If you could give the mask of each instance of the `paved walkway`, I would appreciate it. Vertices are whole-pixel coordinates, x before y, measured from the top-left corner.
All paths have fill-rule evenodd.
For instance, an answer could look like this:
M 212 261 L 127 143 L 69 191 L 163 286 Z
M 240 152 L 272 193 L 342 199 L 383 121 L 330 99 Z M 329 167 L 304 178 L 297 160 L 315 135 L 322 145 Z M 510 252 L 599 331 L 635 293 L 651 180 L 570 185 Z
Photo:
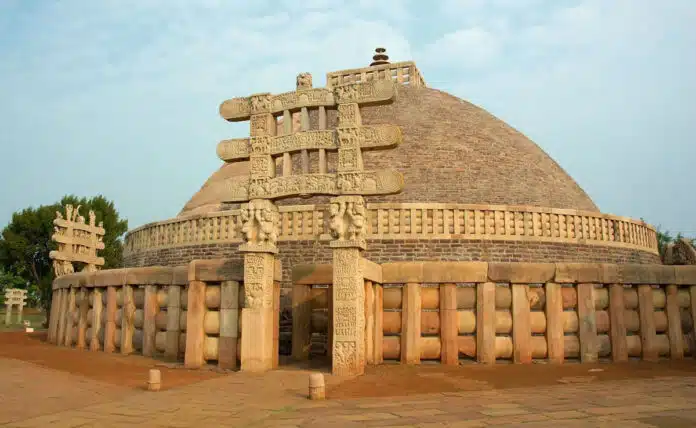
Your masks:
M 315 402 L 306 400 L 307 372 L 299 370 L 280 370 L 262 376 L 238 373 L 167 391 L 152 393 L 117 387 L 15 360 L 0 358 L 0 425 L 11 427 L 123 427 L 135 425 L 150 427 L 183 427 L 196 426 L 233 427 L 473 427 L 499 426 L 504 427 L 685 427 L 696 427 L 696 377 L 677 377 L 635 380 L 563 384 L 533 388 L 433 394 L 394 398 L 369 398 Z

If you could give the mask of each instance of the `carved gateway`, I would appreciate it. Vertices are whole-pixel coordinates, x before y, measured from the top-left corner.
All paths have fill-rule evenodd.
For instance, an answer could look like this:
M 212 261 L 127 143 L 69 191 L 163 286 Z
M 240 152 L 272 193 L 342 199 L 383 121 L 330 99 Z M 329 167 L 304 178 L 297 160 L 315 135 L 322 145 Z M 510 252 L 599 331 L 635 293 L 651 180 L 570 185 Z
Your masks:
M 230 182 L 226 202 L 243 202 L 254 199 L 275 199 L 288 197 L 316 195 L 380 195 L 398 193 L 403 189 L 403 174 L 393 170 L 363 171 L 361 150 L 385 149 L 397 146 L 402 140 L 400 128 L 392 125 L 361 126 L 359 105 L 391 102 L 396 94 L 396 84 L 390 81 L 375 81 L 340 86 L 330 89 L 299 89 L 294 92 L 273 96 L 269 94 L 259 94 L 225 101 L 220 108 L 221 116 L 230 121 L 250 120 L 252 137 L 248 138 L 224 140 L 217 146 L 217 154 L 224 162 L 249 161 L 251 172 L 249 177 L 240 177 Z M 330 130 L 308 130 L 280 136 L 272 135 L 276 114 L 311 108 L 328 108 L 338 108 L 339 116 L 339 128 Z M 307 173 L 275 177 L 275 157 L 286 156 L 309 150 L 338 151 L 339 157 L 337 173 Z M 306 76 L 297 81 L 301 84 L 307 80 Z
M 363 277 L 360 271 L 360 251 L 366 247 L 367 212 L 364 196 L 399 193 L 405 184 L 401 173 L 392 170 L 364 171 L 362 150 L 391 148 L 401 143 L 402 137 L 399 127 L 387 125 L 362 127 L 359 105 L 392 102 L 396 94 L 396 83 L 384 80 L 344 85 L 331 88 L 311 88 L 311 75 L 304 73 L 297 76 L 297 91 L 273 96 L 267 93 L 225 101 L 220 108 L 220 115 L 228 121 L 250 120 L 250 138 L 221 141 L 217 149 L 218 156 L 225 162 L 249 161 L 249 176 L 229 182 L 230 187 L 225 199 L 229 202 L 247 202 L 240 207 L 240 225 L 244 243 L 238 248 L 244 255 L 245 271 L 244 276 L 245 306 L 242 310 L 243 326 L 242 339 L 253 337 L 248 346 L 242 346 L 242 370 L 265 370 L 269 368 L 268 352 L 273 349 L 269 327 L 273 316 L 273 262 L 280 230 L 280 213 L 272 200 L 285 197 L 320 195 L 335 195 L 331 202 L 330 219 L 334 257 L 334 311 L 332 315 L 334 330 L 332 349 L 334 374 L 362 374 L 365 362 L 364 330 L 365 326 Z M 338 126 L 332 130 L 327 129 L 327 108 L 338 109 Z M 335 174 L 327 171 L 326 151 L 337 152 L 338 160 Z M 319 151 L 319 171 L 310 172 L 309 151 Z M 318 109 L 319 129 L 310 130 L 309 108 Z M 302 167 L 301 174 L 292 174 L 292 155 L 300 155 Z M 301 132 L 292 133 L 292 113 L 300 113 Z M 284 135 L 277 136 L 278 124 L 275 116 L 282 113 Z M 282 156 L 282 176 L 276 176 L 276 160 Z
M 79 214 L 80 205 L 75 208 L 71 205 L 65 205 L 66 216 L 56 211 L 56 218 L 53 222 L 55 232 L 52 237 L 53 241 L 57 243 L 58 249 L 50 252 L 49 256 L 53 261 L 54 272 L 57 277 L 74 272 L 73 262 L 84 263 L 83 271 L 92 272 L 97 270 L 104 265 L 104 259 L 97 256 L 97 250 L 104 249 L 103 239 L 105 232 L 102 221 L 96 224 L 96 216 L 93 211 L 89 211 L 89 222 L 85 223 L 85 218 Z

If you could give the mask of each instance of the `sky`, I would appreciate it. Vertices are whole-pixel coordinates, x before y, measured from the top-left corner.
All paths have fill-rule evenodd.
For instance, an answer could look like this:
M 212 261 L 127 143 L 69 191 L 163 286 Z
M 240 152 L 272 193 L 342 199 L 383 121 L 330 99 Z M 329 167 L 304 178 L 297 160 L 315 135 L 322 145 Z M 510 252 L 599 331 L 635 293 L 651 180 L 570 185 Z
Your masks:
M 637 218 L 670 231 L 696 235 L 696 0 L 355 0 L 253 0 L 0 0 L 0 228 L 9 223 L 12 213 L 26 207 L 54 203 L 67 193 L 90 197 L 99 193 L 114 201 L 130 228 L 173 217 L 221 164 L 215 149 L 221 139 L 248 136 L 248 123 L 230 124 L 219 118 L 218 105 L 226 99 L 261 92 L 293 91 L 297 73 L 312 72 L 315 86 L 325 85 L 325 72 L 368 65 L 375 46 L 385 46 L 392 61 L 415 60 L 429 85 L 481 106 L 527 135 L 549 154 L 582 186 L 603 212 Z

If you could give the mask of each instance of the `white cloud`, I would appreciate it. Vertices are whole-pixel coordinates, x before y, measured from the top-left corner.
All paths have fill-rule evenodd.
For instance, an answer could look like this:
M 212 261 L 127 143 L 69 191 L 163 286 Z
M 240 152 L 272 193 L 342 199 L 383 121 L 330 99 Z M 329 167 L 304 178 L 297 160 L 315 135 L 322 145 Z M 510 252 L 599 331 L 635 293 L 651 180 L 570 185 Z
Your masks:
M 246 124 L 226 124 L 217 115 L 217 107 L 225 98 L 265 91 L 279 92 L 293 89 L 297 72 L 311 71 L 315 85 L 323 85 L 325 72 L 368 65 L 375 46 L 386 46 L 392 61 L 416 59 L 428 83 L 480 104 L 532 136 L 560 162 L 601 205 L 621 214 L 640 216 L 656 195 L 630 198 L 606 183 L 616 179 L 638 184 L 653 176 L 642 172 L 655 164 L 668 171 L 667 158 L 683 163 L 680 133 L 696 131 L 684 118 L 694 111 L 696 60 L 683 46 L 696 45 L 696 4 L 691 0 L 452 0 L 432 3 L 393 0 L 345 2 L 334 0 L 291 1 L 155 0 L 65 0 L 41 3 L 28 12 L 21 9 L 26 2 L 0 1 L 0 35 L 11 42 L 0 46 L 0 91 L 13 101 L 0 105 L 4 137 L 13 144 L 2 144 L 7 165 L 25 165 L 26 157 L 37 160 L 24 169 L 7 168 L 0 172 L 0 181 L 44 182 L 43 175 L 52 163 L 64 165 L 93 153 L 78 174 L 67 172 L 30 191 L 11 194 L 0 215 L 0 225 L 15 210 L 28 205 L 53 201 L 66 191 L 89 194 L 101 191 L 115 200 L 133 226 L 173 216 L 219 164 L 214 153 L 217 140 L 247 133 Z M 685 181 L 668 174 L 653 179 L 664 188 L 688 190 L 673 183 L 694 182 L 693 174 Z M 647 142 L 660 138 L 661 159 L 645 160 L 640 157 L 658 158 Z M 123 165 L 123 169 L 104 174 L 104 165 Z M 597 174 L 596 169 L 619 172 Z

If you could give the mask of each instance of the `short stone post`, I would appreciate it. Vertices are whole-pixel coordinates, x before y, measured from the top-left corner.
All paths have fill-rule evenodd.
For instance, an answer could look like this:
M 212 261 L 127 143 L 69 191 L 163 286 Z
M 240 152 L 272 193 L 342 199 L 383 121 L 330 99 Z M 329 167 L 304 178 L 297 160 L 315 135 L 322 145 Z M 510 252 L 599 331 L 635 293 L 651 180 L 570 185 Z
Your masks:
M 148 388 L 149 391 L 159 391 L 161 387 L 161 374 L 160 370 L 156 369 L 149 369 Z
M 321 400 L 325 399 L 325 383 L 323 374 L 319 373 L 313 373 L 309 375 L 309 398 L 312 400 Z

